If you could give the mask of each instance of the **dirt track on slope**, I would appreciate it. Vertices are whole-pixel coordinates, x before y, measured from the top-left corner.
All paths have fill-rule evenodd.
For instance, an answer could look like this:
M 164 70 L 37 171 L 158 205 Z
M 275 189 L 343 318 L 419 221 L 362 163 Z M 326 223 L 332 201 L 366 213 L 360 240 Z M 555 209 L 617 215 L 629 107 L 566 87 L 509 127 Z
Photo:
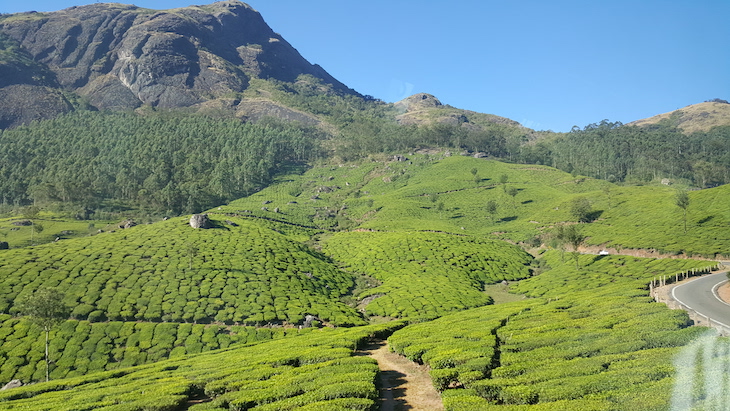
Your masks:
M 399 411 L 403 410 L 416 411 L 434 411 L 443 410 L 442 402 L 439 394 L 432 385 L 427 366 L 417 364 L 400 355 L 390 352 L 386 341 L 375 341 L 360 351 L 357 355 L 366 355 L 377 360 L 380 369 L 379 386 L 381 396 L 380 411 Z

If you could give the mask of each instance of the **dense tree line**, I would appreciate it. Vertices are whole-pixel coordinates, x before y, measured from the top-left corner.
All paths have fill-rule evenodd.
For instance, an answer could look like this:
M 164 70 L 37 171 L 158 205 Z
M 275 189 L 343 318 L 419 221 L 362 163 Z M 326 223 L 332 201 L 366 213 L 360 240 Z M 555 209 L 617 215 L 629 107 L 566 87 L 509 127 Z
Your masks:
M 716 127 L 708 131 L 686 135 L 668 122 L 646 127 L 629 126 L 607 120 L 528 143 L 528 130 L 510 125 L 491 123 L 478 125 L 434 123 L 419 126 L 397 124 L 393 107 L 380 101 L 324 90 L 322 84 L 304 79 L 293 84 L 272 82 L 271 86 L 280 101 L 319 116 L 334 126 L 326 133 L 316 128 L 268 120 L 245 125 L 238 121 L 169 113 L 150 114 L 81 112 L 0 133 L 0 205 L 21 205 L 63 202 L 93 210 L 114 204 L 174 213 L 199 211 L 251 193 L 269 184 L 273 174 L 287 164 L 312 160 L 327 153 L 348 161 L 375 153 L 403 152 L 428 147 L 439 147 L 456 151 L 483 152 L 492 157 L 515 162 L 550 165 L 568 172 L 619 182 L 639 182 L 667 178 L 682 179 L 700 187 L 709 187 L 730 182 L 730 126 Z
M 199 116 L 165 115 L 140 116 L 130 113 L 77 112 L 54 120 L 0 132 L 0 202 L 17 205 L 61 201 L 93 209 L 112 199 L 136 207 L 140 206 L 176 213 L 198 211 L 251 193 L 269 184 L 274 173 L 285 165 L 312 159 L 318 152 L 316 141 L 320 133 L 297 125 L 266 121 L 255 124 L 244 124 L 239 121 L 208 118 Z
M 710 187 L 730 182 L 730 126 L 717 127 L 705 132 L 695 132 L 688 135 L 666 123 L 645 127 L 631 126 L 605 120 L 599 123 L 588 125 L 581 129 L 576 127 L 570 132 L 532 146 L 522 147 L 520 157 L 523 162 L 551 165 L 568 172 L 614 181 L 640 182 L 668 178 L 684 179 L 701 188 Z

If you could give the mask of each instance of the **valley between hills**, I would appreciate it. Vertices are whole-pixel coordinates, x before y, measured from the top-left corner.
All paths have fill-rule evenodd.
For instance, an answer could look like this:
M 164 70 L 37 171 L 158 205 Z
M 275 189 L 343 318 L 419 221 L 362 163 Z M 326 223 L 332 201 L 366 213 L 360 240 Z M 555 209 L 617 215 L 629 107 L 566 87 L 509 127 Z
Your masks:
M 708 410 L 728 407 L 730 342 L 699 317 L 673 304 L 665 284 L 727 270 L 730 250 L 730 104 L 718 98 L 627 125 L 606 120 L 564 133 L 532 130 L 506 118 L 452 107 L 423 92 L 392 105 L 357 93 L 307 61 L 243 2 L 228 1 L 161 12 L 116 4 L 97 4 L 48 13 L 0 15 L 0 286 L 0 382 L 16 386 L 0 390 L 0 410 L 301 410 L 445 409 L 450 411 L 631 410 Z

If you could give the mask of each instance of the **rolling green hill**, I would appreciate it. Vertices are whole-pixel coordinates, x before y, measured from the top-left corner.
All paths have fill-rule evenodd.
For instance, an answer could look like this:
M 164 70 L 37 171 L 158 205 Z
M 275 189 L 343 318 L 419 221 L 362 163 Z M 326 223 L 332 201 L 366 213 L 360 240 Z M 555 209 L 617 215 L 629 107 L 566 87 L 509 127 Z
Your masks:
M 23 13 L 0 18 L 0 384 L 17 378 L 28 386 L 0 391 L 0 409 L 142 411 L 226 410 L 371 411 L 378 407 L 377 364 L 356 351 L 368 342 L 387 338 L 392 350 L 427 367 L 447 411 L 630 410 L 671 410 L 673 391 L 683 390 L 685 408 L 711 410 L 719 397 L 704 381 L 723 377 L 701 368 L 712 361 L 728 369 L 728 343 L 693 325 L 686 313 L 654 302 L 647 293 L 650 279 L 688 271 L 704 273 L 717 266 L 711 259 L 730 258 L 730 129 L 726 103 L 707 102 L 629 125 L 604 120 L 567 133 L 535 132 L 507 118 L 442 105 L 436 97 L 422 92 L 392 105 L 352 91 L 315 65 L 309 64 L 251 8 L 237 0 L 157 12 L 119 4 L 94 4 L 52 13 Z M 61 292 L 68 314 L 46 333 L 22 313 L 22 300 L 39 296 L 46 287 Z M 704 344 L 703 357 L 687 365 L 672 361 L 691 345 Z M 213 227 L 196 230 L 189 225 L 190 214 L 206 210 Z M 685 369 L 696 378 L 686 390 L 678 372 Z M 675 259 L 639 258 L 628 254 L 679 257 Z M 48 364 L 44 355 L 44 336 L 50 337 Z M 609 249 L 609 256 L 578 253 Z M 510 289 L 511 298 L 491 297 Z M 52 382 L 43 382 L 48 365 Z
M 158 404 L 163 409 L 343 409 L 370 409 L 376 396 L 373 363 L 350 356 L 355 345 L 344 334 L 370 335 L 367 321 L 386 321 L 379 336 L 386 337 L 404 324 L 389 320 L 403 318 L 412 323 L 391 336 L 391 347 L 410 358 L 430 365 L 433 384 L 442 391 L 446 409 L 599 409 L 666 409 L 669 395 L 647 398 L 645 393 L 660 389 L 667 393 L 674 380 L 671 358 L 705 331 L 691 326 L 686 314 L 652 302 L 645 287 L 652 277 L 712 266 L 714 262 L 683 259 L 659 260 L 620 256 L 581 255 L 575 263 L 556 250 L 543 253 L 557 225 L 578 225 L 587 237 L 585 243 L 621 248 L 653 248 L 666 252 L 713 256 L 727 251 L 727 186 L 689 192 L 688 229 L 684 234 L 682 210 L 675 204 L 675 189 L 667 186 L 624 186 L 563 172 L 547 166 L 514 164 L 432 151 L 391 156 L 375 155 L 361 162 L 318 162 L 302 174 L 282 175 L 261 191 L 209 210 L 214 229 L 192 229 L 186 216 L 38 246 L 4 250 L 0 264 L 3 322 L 0 326 L 0 376 L 38 382 L 44 373 L 41 332 L 26 321 L 12 318 L 15 299 L 48 285 L 62 291 L 73 317 L 52 331 L 51 374 L 58 383 L 38 384 L 0 395 L 9 406 L 39 409 L 63 396 L 74 404 L 142 409 Z M 309 314 L 315 327 L 332 326 L 337 353 L 311 365 L 309 360 L 255 359 L 259 356 L 309 352 L 320 340 L 314 329 L 299 329 Z M 216 357 L 240 352 L 249 364 L 198 382 L 201 370 Z M 529 299 L 494 306 L 484 287 L 506 280 Z M 310 371 L 336 367 L 327 383 L 333 393 L 312 389 Z M 577 200 L 587 200 L 591 210 L 589 222 L 579 223 L 572 209 Z M 155 400 L 133 394 L 138 383 L 160 393 Z M 297 381 L 289 391 L 273 389 L 289 379 Z M 533 249 L 537 259 L 524 252 L 517 244 Z
M 730 253 L 730 238 L 725 228 L 730 220 L 726 206 L 729 185 L 689 192 L 688 231 L 683 230 L 683 212 L 675 203 L 676 188 L 659 184 L 638 186 L 620 185 L 582 176 L 575 176 L 547 166 L 514 164 L 438 153 L 407 155 L 405 161 L 397 161 L 387 156 L 373 156 L 369 161 L 345 163 L 321 163 L 303 174 L 283 177 L 278 184 L 210 211 L 267 221 L 271 224 L 299 225 L 322 230 L 435 231 L 461 235 L 495 238 L 532 245 L 549 244 L 548 237 L 556 225 L 578 221 L 571 213 L 572 204 L 579 199 L 587 200 L 595 218 L 589 223 L 580 225 L 587 236 L 586 244 L 624 249 L 650 249 L 670 254 L 698 255 L 712 258 Z M 492 200 L 496 205 L 495 214 L 488 213 L 487 205 Z

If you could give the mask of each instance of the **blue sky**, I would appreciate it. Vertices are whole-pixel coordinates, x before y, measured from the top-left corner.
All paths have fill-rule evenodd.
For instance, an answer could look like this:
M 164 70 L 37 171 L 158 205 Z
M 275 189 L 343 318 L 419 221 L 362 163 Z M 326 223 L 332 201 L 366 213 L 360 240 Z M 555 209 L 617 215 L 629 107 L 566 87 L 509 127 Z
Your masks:
M 508 117 L 534 129 L 561 131 L 606 119 L 625 123 L 714 98 L 730 99 L 730 0 L 538 1 L 486 1 L 372 0 L 365 2 L 334 0 L 249 0 L 249 4 L 261 13 L 268 24 L 311 62 L 319 64 L 340 81 L 359 92 L 392 102 L 418 92 L 434 93 L 445 105 Z M 1 12 L 50 11 L 93 2 L 85 0 L 30 0 L 23 2 L 2 1 Z M 161 9 L 188 6 L 191 0 L 138 0 L 130 2 L 142 7 Z

